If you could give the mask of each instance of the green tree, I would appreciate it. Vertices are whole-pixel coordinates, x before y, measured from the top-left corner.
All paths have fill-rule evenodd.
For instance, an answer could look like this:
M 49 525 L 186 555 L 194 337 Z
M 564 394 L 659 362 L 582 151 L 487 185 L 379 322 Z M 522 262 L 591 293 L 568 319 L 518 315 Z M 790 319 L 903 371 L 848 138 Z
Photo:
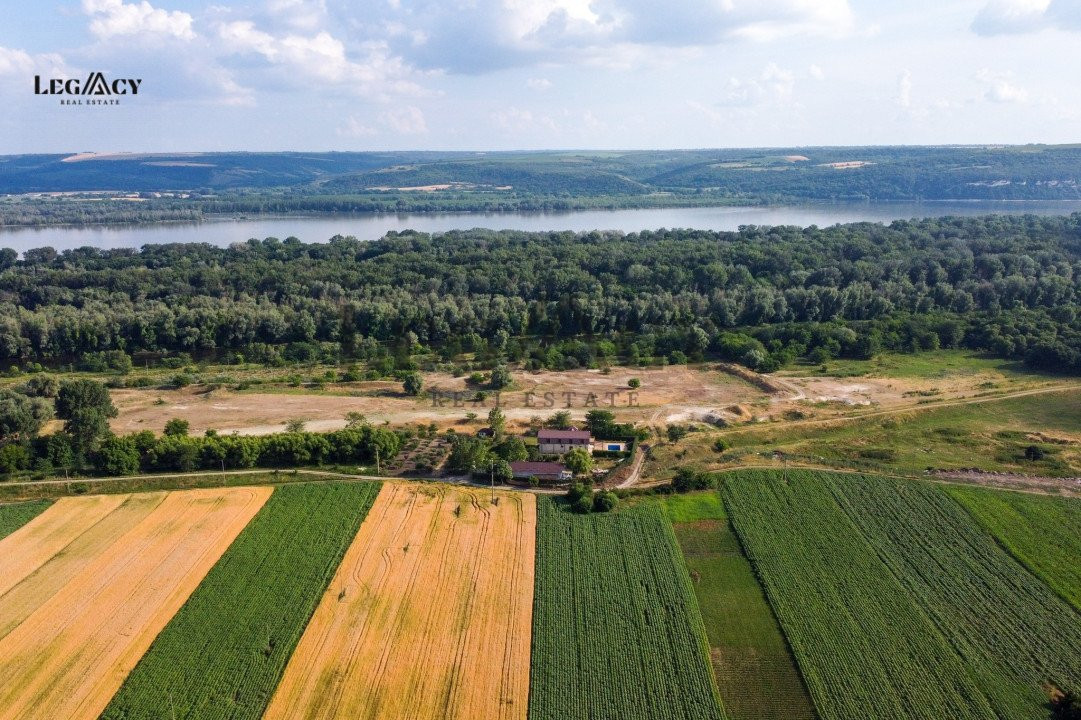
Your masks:
M 109 432 L 108 420 L 117 416 L 118 412 L 112 403 L 107 388 L 101 383 L 87 378 L 62 382 L 56 401 L 56 415 L 64 421 L 64 430 L 70 435 L 76 454 L 85 454 L 96 448 L 99 440 Z
M 584 474 L 590 472 L 593 467 L 593 460 L 588 451 L 580 448 L 576 448 L 566 453 L 563 458 L 563 464 L 570 470 L 576 474 Z
M 26 442 L 36 437 L 44 423 L 52 417 L 52 408 L 48 402 L 39 397 L 31 397 L 9 390 L 1 390 L 0 395 L 0 442 Z
M 188 421 L 180 418 L 172 418 L 165 424 L 163 433 L 167 436 L 186 437 L 189 433 L 190 425 Z
M 619 498 L 614 492 L 608 491 L 604 491 L 595 494 L 593 499 L 592 512 L 608 512 L 614 509 L 618 504 Z
M 416 372 L 410 372 L 405 374 L 403 381 L 403 389 L 408 395 L 415 396 L 419 396 L 423 389 L 423 380 L 420 374 Z
M 132 437 L 119 437 L 111 434 L 102 441 L 95 458 L 95 464 L 100 471 L 108 475 L 134 475 L 139 471 L 140 457 L 136 444 Z
M 631 378 L 628 382 L 628 387 L 632 389 L 637 389 L 641 387 L 641 382 L 639 378 Z
M 507 365 L 501 364 L 492 369 L 490 383 L 491 387 L 498 390 L 508 387 L 512 384 L 512 377 Z
M 549 417 L 545 422 L 546 426 L 553 429 L 567 429 L 570 427 L 571 419 L 571 413 L 565 410 L 563 411 L 558 411 Z
M 500 457 L 509 462 L 525 460 L 529 457 L 528 450 L 524 442 L 521 438 L 514 436 L 508 436 L 503 439 L 492 448 L 493 452 Z
M 494 407 L 488 412 L 488 424 L 497 439 L 501 438 L 504 435 L 506 426 L 506 419 L 504 414 L 500 408 Z
M 12 473 L 25 469 L 30 466 L 30 454 L 26 447 L 20 444 L 14 443 L 8 443 L 0 447 L 0 472 L 5 474 Z
M 305 426 L 305 420 L 296 418 L 287 421 L 285 425 L 285 431 L 288 433 L 300 433 L 304 432 Z
M 346 412 L 345 420 L 347 429 L 356 429 L 364 426 L 368 424 L 365 414 L 355 411 Z

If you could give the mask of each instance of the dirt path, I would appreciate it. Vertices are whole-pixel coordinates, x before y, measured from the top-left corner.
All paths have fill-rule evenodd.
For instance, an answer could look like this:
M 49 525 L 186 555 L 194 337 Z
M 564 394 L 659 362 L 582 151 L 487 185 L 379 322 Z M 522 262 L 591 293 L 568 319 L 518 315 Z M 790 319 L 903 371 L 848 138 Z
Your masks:
M 641 471 L 649 446 L 641 446 L 636 448 L 636 455 L 632 465 L 631 471 L 627 478 L 615 487 L 622 489 L 631 487 L 637 483 L 640 478 Z
M 528 705 L 536 514 L 532 495 L 499 493 L 497 505 L 485 491 L 445 486 L 423 486 L 386 482 L 302 637 L 266 713 L 265 720 L 372 718 L 407 720 L 487 718 L 494 720 L 525 720 Z

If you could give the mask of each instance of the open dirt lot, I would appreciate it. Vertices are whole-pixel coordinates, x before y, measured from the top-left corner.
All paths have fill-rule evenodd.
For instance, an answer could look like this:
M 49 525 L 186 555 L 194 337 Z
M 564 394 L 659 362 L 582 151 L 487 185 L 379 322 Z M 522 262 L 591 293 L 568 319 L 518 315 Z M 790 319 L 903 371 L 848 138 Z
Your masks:
M 170 418 L 178 417 L 189 421 L 193 434 L 212 428 L 222 433 L 265 434 L 282 430 L 289 419 L 304 419 L 308 430 L 326 431 L 344 427 L 346 412 L 361 412 L 374 424 L 389 420 L 393 425 L 434 422 L 441 428 L 460 426 L 466 414 L 473 411 L 482 419 L 496 403 L 495 393 L 488 391 L 485 402 L 473 402 L 474 389 L 466 387 L 465 379 L 437 373 L 424 374 L 424 388 L 438 390 L 435 400 L 429 393 L 417 399 L 404 394 L 399 382 L 364 382 L 328 387 L 337 394 L 304 394 L 298 391 L 257 393 L 222 390 L 200 393 L 198 389 L 169 390 L 115 389 L 111 395 L 121 414 L 111 422 L 114 432 L 125 433 L 148 429 L 159 433 Z M 707 367 L 672 366 L 665 368 L 635 369 L 613 368 L 608 375 L 594 369 L 557 372 L 515 372 L 513 388 L 499 393 L 499 402 L 512 425 L 524 426 L 532 416 L 546 417 L 559 410 L 570 410 L 575 418 L 582 418 L 590 408 L 610 409 L 620 422 L 643 421 L 662 415 L 685 413 L 696 415 L 765 397 L 761 391 L 742 380 Z M 627 387 L 630 378 L 638 378 L 643 385 L 636 392 Z
M 224 551 L 271 494 L 271 487 L 182 491 L 149 495 L 145 506 L 129 506 L 122 495 L 113 510 L 61 548 L 35 572 L 23 579 L 53 592 L 0 639 L 0 720 L 92 720 L 98 717 L 134 665 Z M 17 532 L 0 542 L 0 557 L 7 557 L 36 532 L 32 527 L 55 510 L 76 524 L 84 506 L 100 516 L 102 499 L 91 497 L 56 505 L 27 525 L 28 533 Z M 0 616 L 9 599 L 20 599 L 20 582 L 0 597 Z M 134 523 L 110 522 L 113 513 L 126 514 Z M 80 544 L 85 543 L 101 551 L 89 558 Z M 105 532 L 94 533 L 100 527 L 114 531 L 112 543 Z M 11 613 L 19 615 L 22 598 Z M 56 572 L 58 581 L 42 577 Z M 162 496 L 155 506 L 154 495 Z
M 496 506 L 488 492 L 448 486 L 420 486 L 386 482 L 302 638 L 264 718 L 268 720 L 324 719 L 379 720 L 474 719 L 506 720 L 527 718 L 536 518 L 535 498 L 528 493 L 499 493 Z

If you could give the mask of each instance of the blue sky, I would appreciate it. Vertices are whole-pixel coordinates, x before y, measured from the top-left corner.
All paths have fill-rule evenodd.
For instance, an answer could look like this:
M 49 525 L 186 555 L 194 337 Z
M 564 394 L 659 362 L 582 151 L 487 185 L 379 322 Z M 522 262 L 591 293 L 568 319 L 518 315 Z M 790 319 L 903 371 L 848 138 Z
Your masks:
M 192 0 L 0 0 L 0 153 L 99 151 L 478 149 L 738 147 L 814 145 L 1081 142 L 1081 84 L 1073 78 L 1081 62 L 1081 0 L 912 0 L 903 3 L 868 0 L 376 0 L 256 0 L 240 3 Z M 57 98 L 33 95 L 33 77 L 80 77 L 99 70 L 110 76 L 142 78 L 140 94 L 116 107 L 61 107 Z

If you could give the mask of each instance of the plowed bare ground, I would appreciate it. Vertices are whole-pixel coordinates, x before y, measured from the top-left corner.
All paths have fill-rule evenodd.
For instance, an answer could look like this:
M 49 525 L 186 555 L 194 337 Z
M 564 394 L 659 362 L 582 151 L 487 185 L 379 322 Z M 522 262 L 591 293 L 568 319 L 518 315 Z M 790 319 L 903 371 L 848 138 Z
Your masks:
M 49 569 L 71 574 L 64 583 L 0 640 L 0 720 L 92 720 L 97 718 L 139 658 L 240 531 L 270 496 L 271 487 L 183 491 L 166 494 L 156 505 L 152 497 L 128 506 L 122 496 L 111 515 L 81 534 L 24 581 L 49 586 L 57 582 L 44 576 Z M 69 561 L 66 555 L 85 557 L 81 543 L 100 550 L 87 561 Z M 18 585 L 0 598 L 0 614 L 11 592 L 20 593 Z M 92 509 L 100 510 L 99 498 L 73 500 L 89 502 Z M 111 543 L 107 537 L 110 526 L 119 531 Z M 135 522 L 122 528 L 124 518 Z M 1 557 L 7 540 L 0 544 Z
M 536 509 L 533 495 L 500 493 L 495 505 L 489 492 L 446 486 L 414 486 L 386 483 L 313 617 L 263 720 L 331 719 L 432 720 L 523 720 L 527 717 L 535 547 Z

